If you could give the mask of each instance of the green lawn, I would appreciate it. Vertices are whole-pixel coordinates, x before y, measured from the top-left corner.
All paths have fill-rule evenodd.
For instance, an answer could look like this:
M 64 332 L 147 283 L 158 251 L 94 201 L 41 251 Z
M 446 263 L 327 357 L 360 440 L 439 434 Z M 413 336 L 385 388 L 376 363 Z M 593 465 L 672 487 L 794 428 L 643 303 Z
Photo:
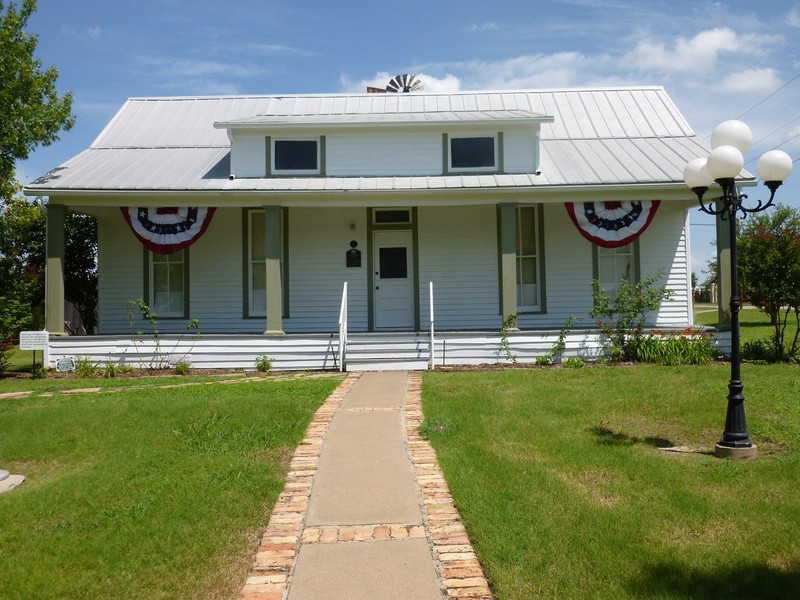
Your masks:
M 635 599 L 800 598 L 800 369 L 796 366 L 743 366 L 749 430 L 760 451 L 755 461 L 740 462 L 716 459 L 711 453 L 723 430 L 729 372 L 726 364 L 697 367 L 601 367 L 581 369 L 544 369 L 425 374 L 423 382 L 424 431 L 435 447 L 456 502 L 498 599 L 565 598 Z M 658 449 L 664 446 L 685 446 L 695 451 L 675 454 Z
M 740 335 L 742 344 L 757 340 L 770 340 L 774 332 L 774 327 L 770 325 L 769 318 L 765 313 L 756 308 L 749 307 L 741 309 L 739 314 L 740 320 Z M 716 305 L 706 304 L 695 305 L 694 317 L 696 325 L 718 326 L 718 316 Z M 789 345 L 797 328 L 795 318 L 790 314 L 786 334 L 786 339 Z
M 0 496 L 0 596 L 12 598 L 236 598 L 250 568 L 259 538 L 283 484 L 287 462 L 316 409 L 342 379 L 332 378 L 205 385 L 169 389 L 153 386 L 110 393 L 41 396 L 0 400 L 0 467 L 29 478 L 21 487 Z

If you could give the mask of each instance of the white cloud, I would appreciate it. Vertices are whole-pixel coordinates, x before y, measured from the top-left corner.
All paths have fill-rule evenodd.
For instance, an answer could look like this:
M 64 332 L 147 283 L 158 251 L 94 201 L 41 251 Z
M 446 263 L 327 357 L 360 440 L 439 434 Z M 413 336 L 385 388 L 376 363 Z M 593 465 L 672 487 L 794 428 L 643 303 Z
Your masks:
M 787 20 L 788 25 L 793 27 L 800 28 L 800 7 L 795 6 L 789 13 Z
M 725 54 L 739 54 L 750 55 L 763 54 L 766 47 L 784 41 L 781 35 L 739 34 L 727 27 L 704 30 L 691 38 L 679 37 L 670 44 L 663 41 L 647 39 L 639 41 L 635 48 L 623 58 L 628 64 L 641 71 L 656 70 L 665 73 L 707 73 L 715 68 L 720 57 Z
M 767 95 L 780 87 L 783 83 L 774 68 L 754 68 L 730 74 L 721 80 L 718 87 L 722 91 L 736 93 Z
M 481 24 L 473 24 L 467 28 L 467 32 L 474 32 L 491 31 L 498 30 L 498 25 L 494 22 L 486 22 Z

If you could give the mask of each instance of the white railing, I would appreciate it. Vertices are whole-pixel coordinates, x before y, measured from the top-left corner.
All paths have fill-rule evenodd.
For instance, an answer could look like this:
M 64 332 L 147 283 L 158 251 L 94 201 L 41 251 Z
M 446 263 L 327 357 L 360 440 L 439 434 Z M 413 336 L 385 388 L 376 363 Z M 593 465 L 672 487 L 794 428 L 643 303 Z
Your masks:
M 431 370 L 435 368 L 435 358 L 434 345 L 435 341 L 434 336 L 434 302 L 433 283 L 429 281 L 429 304 L 430 326 L 429 356 L 429 367 Z
M 345 371 L 346 365 L 347 325 L 347 318 L 348 320 L 347 306 L 348 299 L 347 290 L 348 282 L 344 282 L 339 318 L 339 371 Z

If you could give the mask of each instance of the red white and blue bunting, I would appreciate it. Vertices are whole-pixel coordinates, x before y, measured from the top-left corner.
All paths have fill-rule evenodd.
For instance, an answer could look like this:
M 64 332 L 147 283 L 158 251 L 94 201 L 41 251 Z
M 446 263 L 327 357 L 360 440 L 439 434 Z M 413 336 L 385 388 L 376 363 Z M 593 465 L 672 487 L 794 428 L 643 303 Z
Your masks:
M 614 248 L 624 246 L 632 242 L 642 234 L 650 224 L 660 204 L 659 199 L 650 201 L 566 203 L 566 208 L 573 222 L 583 236 L 594 244 L 607 248 Z
M 158 254 L 171 254 L 177 251 L 190 246 L 204 234 L 210 224 L 216 208 L 198 207 L 167 208 L 125 207 L 120 207 L 126 221 L 135 235 L 148 249 Z

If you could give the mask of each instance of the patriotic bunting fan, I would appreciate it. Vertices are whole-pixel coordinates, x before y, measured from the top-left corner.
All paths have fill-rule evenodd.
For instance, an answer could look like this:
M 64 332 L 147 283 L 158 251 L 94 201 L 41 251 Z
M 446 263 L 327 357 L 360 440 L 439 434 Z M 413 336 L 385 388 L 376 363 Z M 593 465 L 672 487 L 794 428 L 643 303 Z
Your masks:
M 121 207 L 122 214 L 135 235 L 148 249 L 158 254 L 171 254 L 191 245 L 205 233 L 217 208 L 198 207 L 168 208 Z
M 660 204 L 659 199 L 650 201 L 566 203 L 566 208 L 573 222 L 583 236 L 596 245 L 607 248 L 615 248 L 629 244 L 641 235 L 650 224 Z

